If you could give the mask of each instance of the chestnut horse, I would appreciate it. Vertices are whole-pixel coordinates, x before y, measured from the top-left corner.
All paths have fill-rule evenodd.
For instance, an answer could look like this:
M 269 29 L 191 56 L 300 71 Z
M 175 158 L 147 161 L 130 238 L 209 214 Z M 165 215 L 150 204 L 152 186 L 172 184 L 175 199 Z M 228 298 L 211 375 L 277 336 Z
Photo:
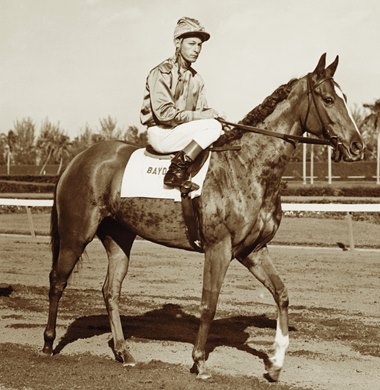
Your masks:
M 200 324 L 192 354 L 194 362 L 193 370 L 203 380 L 210 376 L 205 366 L 206 355 L 205 348 L 211 323 L 214 317 L 221 286 L 230 262 L 235 258 L 250 271 L 272 294 L 278 308 L 277 327 L 274 344 L 274 356 L 266 361 L 267 379 L 277 382 L 289 343 L 288 326 L 288 297 L 287 290 L 270 259 L 267 246 L 277 230 L 281 219 L 280 183 L 287 163 L 294 152 L 295 144 L 286 140 L 234 128 L 228 135 L 238 134 L 227 140 L 227 146 L 241 144 L 241 149 L 232 148 L 212 153 L 209 167 L 201 196 L 197 200 L 199 222 L 204 254 L 203 288 L 200 309 Z M 187 236 L 180 203 L 170 200 L 143 198 L 120 198 L 120 189 L 124 169 L 135 146 L 116 140 L 95 144 L 75 157 L 61 176 L 56 187 L 51 223 L 52 267 L 50 275 L 49 314 L 44 336 L 43 352 L 53 354 L 58 304 L 72 270 L 88 244 L 97 236 L 105 247 L 109 262 L 103 293 L 113 338 L 115 357 L 126 365 L 134 365 L 135 361 L 129 352 L 123 333 L 118 306 L 122 283 L 127 273 L 131 248 L 136 235 L 165 246 L 193 250 Z M 306 131 L 321 139 L 328 139 L 335 148 L 333 156 L 335 160 L 355 161 L 362 158 L 364 147 L 363 141 L 346 105 L 345 97 L 333 78 L 338 62 L 338 57 L 326 68 L 324 54 L 313 72 L 299 79 L 293 79 L 280 87 L 260 105 L 250 112 L 240 123 L 244 125 L 251 125 L 292 136 L 300 136 Z

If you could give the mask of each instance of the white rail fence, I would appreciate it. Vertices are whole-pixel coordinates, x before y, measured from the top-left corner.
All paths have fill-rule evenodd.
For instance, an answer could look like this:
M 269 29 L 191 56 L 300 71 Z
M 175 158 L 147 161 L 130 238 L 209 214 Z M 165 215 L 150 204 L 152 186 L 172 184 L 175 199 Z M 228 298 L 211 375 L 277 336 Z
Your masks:
M 284 212 L 333 212 L 346 213 L 346 218 L 348 222 L 348 235 L 351 250 L 355 249 L 354 237 L 352 221 L 352 213 L 358 212 L 363 213 L 376 213 L 380 212 L 380 203 L 344 204 L 346 203 L 282 203 L 282 208 Z M 52 207 L 53 203 L 53 199 L 27 199 L 5 198 L 0 198 L 0 206 L 14 206 L 25 207 L 28 219 L 31 236 L 36 237 L 34 224 L 33 221 L 31 209 L 33 207 Z

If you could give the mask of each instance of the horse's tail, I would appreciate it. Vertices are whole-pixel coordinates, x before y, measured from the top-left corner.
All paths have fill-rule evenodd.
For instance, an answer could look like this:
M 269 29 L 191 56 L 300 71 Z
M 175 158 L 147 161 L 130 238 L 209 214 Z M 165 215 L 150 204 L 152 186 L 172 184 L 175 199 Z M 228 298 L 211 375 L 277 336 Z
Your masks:
M 57 261 L 60 249 L 60 239 L 58 227 L 58 222 L 57 201 L 57 185 L 55 186 L 54 195 L 53 206 L 52 206 L 50 218 L 50 242 L 52 254 L 52 261 L 53 269 Z

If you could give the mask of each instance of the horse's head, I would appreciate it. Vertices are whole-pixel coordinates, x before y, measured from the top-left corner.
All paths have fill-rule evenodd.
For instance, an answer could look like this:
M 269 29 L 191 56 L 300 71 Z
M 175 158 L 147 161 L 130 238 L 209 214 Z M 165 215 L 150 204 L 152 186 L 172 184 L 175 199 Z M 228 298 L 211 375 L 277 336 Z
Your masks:
M 334 148 L 333 161 L 340 161 L 343 156 L 344 161 L 357 161 L 363 157 L 364 149 L 364 143 L 358 129 L 346 103 L 346 98 L 339 86 L 333 79 L 338 63 L 338 56 L 326 69 L 325 64 L 327 55 L 323 53 L 314 71 L 305 76 L 307 88 L 307 101 L 302 106 L 301 122 L 303 126 L 303 130 L 330 141 Z

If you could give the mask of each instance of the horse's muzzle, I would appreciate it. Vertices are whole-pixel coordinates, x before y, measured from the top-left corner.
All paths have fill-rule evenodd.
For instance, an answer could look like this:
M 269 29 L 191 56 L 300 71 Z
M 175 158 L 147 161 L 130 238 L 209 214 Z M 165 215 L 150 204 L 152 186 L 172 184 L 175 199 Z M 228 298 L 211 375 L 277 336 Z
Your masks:
M 348 162 L 352 162 L 360 160 L 363 158 L 365 149 L 364 143 L 360 140 L 356 140 L 351 142 L 349 146 L 339 142 L 336 147 L 333 156 L 333 161 L 340 161 L 342 157 L 344 161 Z
M 342 159 L 347 162 L 352 162 L 357 161 L 362 159 L 364 155 L 365 146 L 361 139 L 356 139 L 349 144 L 342 142 L 342 140 L 337 137 L 333 138 L 333 150 L 332 159 L 334 162 L 338 162 L 342 160 Z

